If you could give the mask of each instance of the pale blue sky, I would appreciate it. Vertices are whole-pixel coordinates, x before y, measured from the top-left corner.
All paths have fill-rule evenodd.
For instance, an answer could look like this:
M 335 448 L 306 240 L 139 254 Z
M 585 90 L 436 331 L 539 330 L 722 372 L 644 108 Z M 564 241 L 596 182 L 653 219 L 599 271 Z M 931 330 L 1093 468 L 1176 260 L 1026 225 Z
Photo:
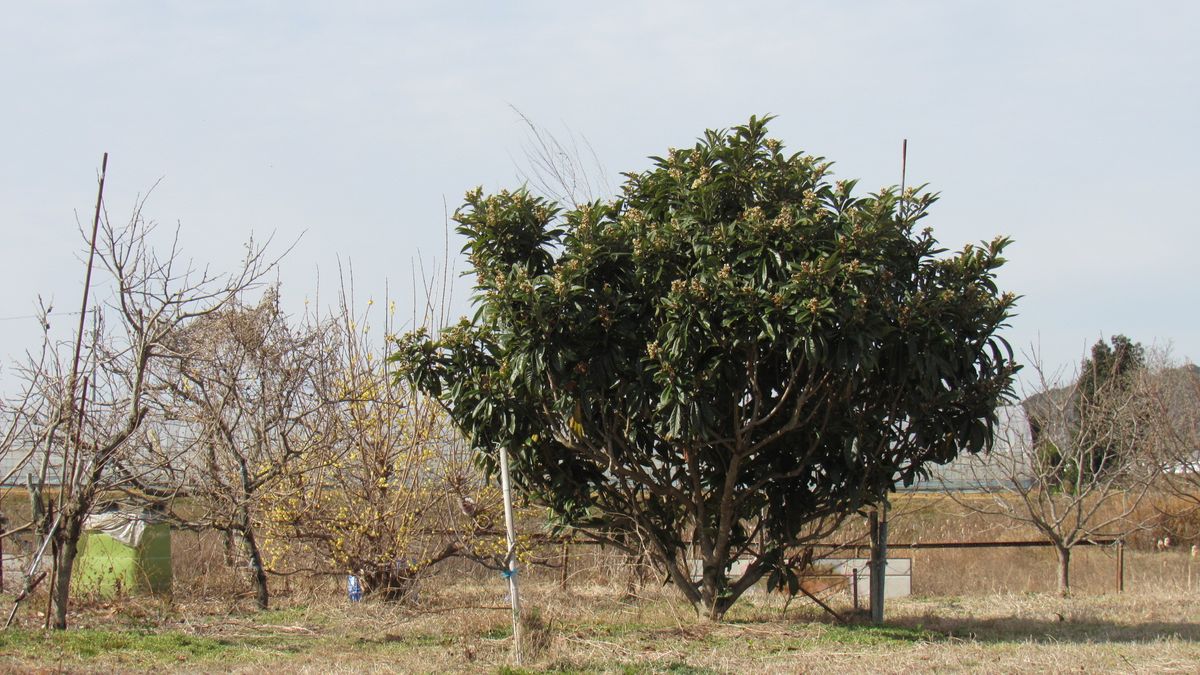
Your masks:
M 688 143 L 706 127 L 728 126 L 765 112 L 779 115 L 772 132 L 789 146 L 833 158 L 840 177 L 860 177 L 865 190 L 898 181 L 900 139 L 910 139 L 909 181 L 926 182 L 944 194 L 928 222 L 950 248 L 1005 233 L 1015 239 L 1001 283 L 1024 297 L 1008 337 L 1020 350 L 1038 342 L 1049 366 L 1072 365 L 1098 336 L 1122 332 L 1144 342 L 1174 342 L 1176 355 L 1200 360 L 1200 329 L 1194 280 L 1200 234 L 1196 187 L 1200 172 L 1200 2 L 763 2 L 741 5 L 725 2 L 488 3 L 142 2 L 9 3 L 0 32 L 0 357 L 14 356 L 38 335 L 32 321 L 7 319 L 32 313 L 35 292 L 54 297 L 59 309 L 74 308 L 82 278 L 74 213 L 90 211 L 100 154 L 111 152 L 107 203 L 114 218 L 127 213 L 137 194 L 163 178 L 146 211 L 163 224 L 179 223 L 190 256 L 230 264 L 250 231 L 288 240 L 307 232 L 280 272 L 285 296 L 294 307 L 335 275 L 338 256 L 354 264 L 360 297 L 381 297 L 385 279 L 406 299 L 412 259 L 442 256 L 444 203 L 452 210 L 470 186 L 515 186 L 526 132 L 511 105 L 560 134 L 572 132 L 589 140 L 615 186 L 618 172 L 646 167 L 645 156 Z M 462 282 L 457 304 L 465 312 L 467 284 Z

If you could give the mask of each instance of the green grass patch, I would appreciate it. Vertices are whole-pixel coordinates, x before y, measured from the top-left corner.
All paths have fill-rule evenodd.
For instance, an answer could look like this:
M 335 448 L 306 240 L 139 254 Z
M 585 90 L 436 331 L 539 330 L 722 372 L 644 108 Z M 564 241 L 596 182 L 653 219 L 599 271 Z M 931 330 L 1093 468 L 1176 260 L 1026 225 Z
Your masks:
M 68 659 L 91 659 L 108 655 L 114 655 L 149 662 L 223 658 L 240 655 L 246 651 L 241 647 L 215 639 L 187 635 L 173 632 L 155 633 L 144 631 L 114 631 L 83 629 L 51 631 L 10 629 L 0 633 L 0 656 L 34 659 L 40 662 Z
M 640 632 L 656 630 L 656 627 L 632 621 L 616 621 L 609 623 L 579 622 L 575 623 L 565 623 L 555 626 L 555 632 L 572 633 L 594 637 L 606 637 L 613 638 L 634 635 Z
M 919 642 L 935 641 L 944 637 L 938 633 L 917 627 L 856 625 L 829 625 L 812 638 L 818 642 L 830 642 L 840 644 L 862 646 L 894 646 Z
M 495 640 L 507 639 L 512 637 L 512 629 L 511 622 L 507 624 L 499 624 L 483 632 L 480 636 L 482 639 Z
M 412 633 L 410 634 L 385 634 L 382 638 L 374 639 L 358 639 L 356 643 L 362 645 L 370 645 L 396 649 L 439 647 L 450 647 L 458 643 L 459 638 L 453 635 L 444 634 Z
M 315 611 L 308 606 L 303 604 L 259 611 L 253 615 L 253 620 L 261 624 L 274 625 L 292 625 L 296 624 L 325 625 L 329 623 L 329 618 L 326 613 Z

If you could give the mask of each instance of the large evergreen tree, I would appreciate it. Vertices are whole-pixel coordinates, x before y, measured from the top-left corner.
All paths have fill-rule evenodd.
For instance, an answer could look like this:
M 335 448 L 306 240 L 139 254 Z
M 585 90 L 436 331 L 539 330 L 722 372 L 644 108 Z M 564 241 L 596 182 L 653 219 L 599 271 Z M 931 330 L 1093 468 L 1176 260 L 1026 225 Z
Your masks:
M 395 357 L 402 374 L 439 398 L 491 467 L 500 446 L 512 453 L 516 484 L 535 500 L 551 507 L 563 524 L 619 545 L 638 542 L 687 599 L 718 619 L 748 587 L 768 575 L 775 584 L 795 583 L 793 551 L 865 505 L 881 502 L 897 483 L 913 481 L 928 462 L 942 462 L 989 445 L 997 403 L 1005 397 L 1017 367 L 999 331 L 1010 314 L 1015 296 L 999 292 L 994 280 L 1006 238 L 948 254 L 927 230 L 916 229 L 936 196 L 916 189 L 854 196 L 854 181 L 830 181 L 828 161 L 801 153 L 787 154 L 779 141 L 767 137 L 766 119 L 754 119 L 729 131 L 708 131 L 693 147 L 653 158 L 653 169 L 628 175 L 620 198 L 564 208 L 521 190 L 490 195 L 472 190 L 455 216 L 476 280 L 477 317 L 433 338 L 419 333 L 403 338 Z M 739 575 L 730 575 L 738 559 L 746 562 Z

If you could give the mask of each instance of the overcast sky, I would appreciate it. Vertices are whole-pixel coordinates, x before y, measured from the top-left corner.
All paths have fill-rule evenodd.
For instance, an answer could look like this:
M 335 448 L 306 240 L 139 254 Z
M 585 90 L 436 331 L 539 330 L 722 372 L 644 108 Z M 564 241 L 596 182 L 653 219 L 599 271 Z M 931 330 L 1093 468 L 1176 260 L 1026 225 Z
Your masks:
M 116 219 L 161 177 L 145 213 L 165 226 L 179 225 L 188 255 L 228 267 L 251 232 L 289 242 L 304 233 L 280 271 L 284 297 L 294 309 L 335 277 L 339 259 L 353 263 L 359 297 L 381 298 L 386 281 L 406 305 L 413 261 L 443 259 L 444 218 L 470 186 L 517 187 L 527 133 L 514 107 L 559 135 L 587 139 L 614 186 L 619 172 L 647 168 L 646 156 L 689 143 L 706 128 L 734 125 L 754 114 L 776 113 L 773 134 L 791 148 L 827 156 L 840 177 L 860 177 L 866 190 L 898 182 L 900 139 L 909 138 L 909 178 L 943 193 L 928 222 L 949 248 L 1003 234 L 1014 238 L 1001 286 L 1024 296 L 1006 337 L 1021 351 L 1038 345 L 1047 365 L 1072 367 L 1094 340 L 1120 332 L 1146 343 L 1173 344 L 1176 357 L 1200 359 L 1200 315 L 1195 284 L 1200 228 L 1200 2 L 522 2 L 30 2 L 5 5 L 0 37 L 0 357 L 17 355 L 38 338 L 31 315 L 37 293 L 54 298 L 57 310 L 75 309 L 83 277 L 76 220 L 89 218 L 101 153 L 110 152 L 107 206 Z M 457 310 L 467 312 L 467 282 L 458 283 Z

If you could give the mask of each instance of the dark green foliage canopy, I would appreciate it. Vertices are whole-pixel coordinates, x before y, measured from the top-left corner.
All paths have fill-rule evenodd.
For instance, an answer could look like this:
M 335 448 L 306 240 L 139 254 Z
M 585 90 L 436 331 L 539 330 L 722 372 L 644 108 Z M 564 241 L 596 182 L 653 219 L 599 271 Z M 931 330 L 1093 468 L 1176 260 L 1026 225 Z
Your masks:
M 928 231 L 914 228 L 937 197 L 921 190 L 854 196 L 854 181 L 829 181 L 830 162 L 801 153 L 789 154 L 766 133 L 766 119 L 755 119 L 730 131 L 708 131 L 691 149 L 671 150 L 644 173 L 629 173 L 620 198 L 565 208 L 521 190 L 486 196 L 473 190 L 455 216 L 476 279 L 477 316 L 435 337 L 415 333 L 402 339 L 395 357 L 403 375 L 440 399 L 489 463 L 500 446 L 511 451 L 516 483 L 532 498 L 551 507 L 564 524 L 614 542 L 642 544 L 687 597 L 718 617 L 744 589 L 770 571 L 780 583 L 788 579 L 791 548 L 922 474 L 922 466 L 989 445 L 997 404 L 1007 395 L 1016 366 L 999 330 L 1010 315 L 1015 296 L 999 292 L 994 281 L 1006 238 L 948 254 Z M 741 579 L 727 579 L 728 566 L 738 557 L 751 561 Z M 702 569 L 688 570 L 693 540 Z
M 1069 485 L 1078 480 L 1070 472 L 1083 471 L 1086 479 L 1089 474 L 1100 474 L 1121 463 L 1118 454 L 1126 450 L 1130 441 L 1128 436 L 1137 434 L 1141 425 L 1135 424 L 1145 405 L 1139 405 L 1140 392 L 1135 391 L 1135 377 L 1145 369 L 1145 349 L 1142 344 L 1120 334 L 1110 338 L 1109 344 L 1100 339 L 1092 346 L 1090 358 L 1085 359 L 1082 365 L 1073 403 L 1076 422 L 1073 442 L 1079 445 L 1080 466 L 1064 468 L 1063 485 Z
M 1109 344 L 1100 339 L 1091 347 L 1091 356 L 1083 361 L 1080 373 L 1079 389 L 1084 398 L 1094 397 L 1108 388 L 1128 388 L 1133 375 L 1145 368 L 1145 349 L 1141 343 L 1132 341 L 1122 333 L 1110 338 Z

